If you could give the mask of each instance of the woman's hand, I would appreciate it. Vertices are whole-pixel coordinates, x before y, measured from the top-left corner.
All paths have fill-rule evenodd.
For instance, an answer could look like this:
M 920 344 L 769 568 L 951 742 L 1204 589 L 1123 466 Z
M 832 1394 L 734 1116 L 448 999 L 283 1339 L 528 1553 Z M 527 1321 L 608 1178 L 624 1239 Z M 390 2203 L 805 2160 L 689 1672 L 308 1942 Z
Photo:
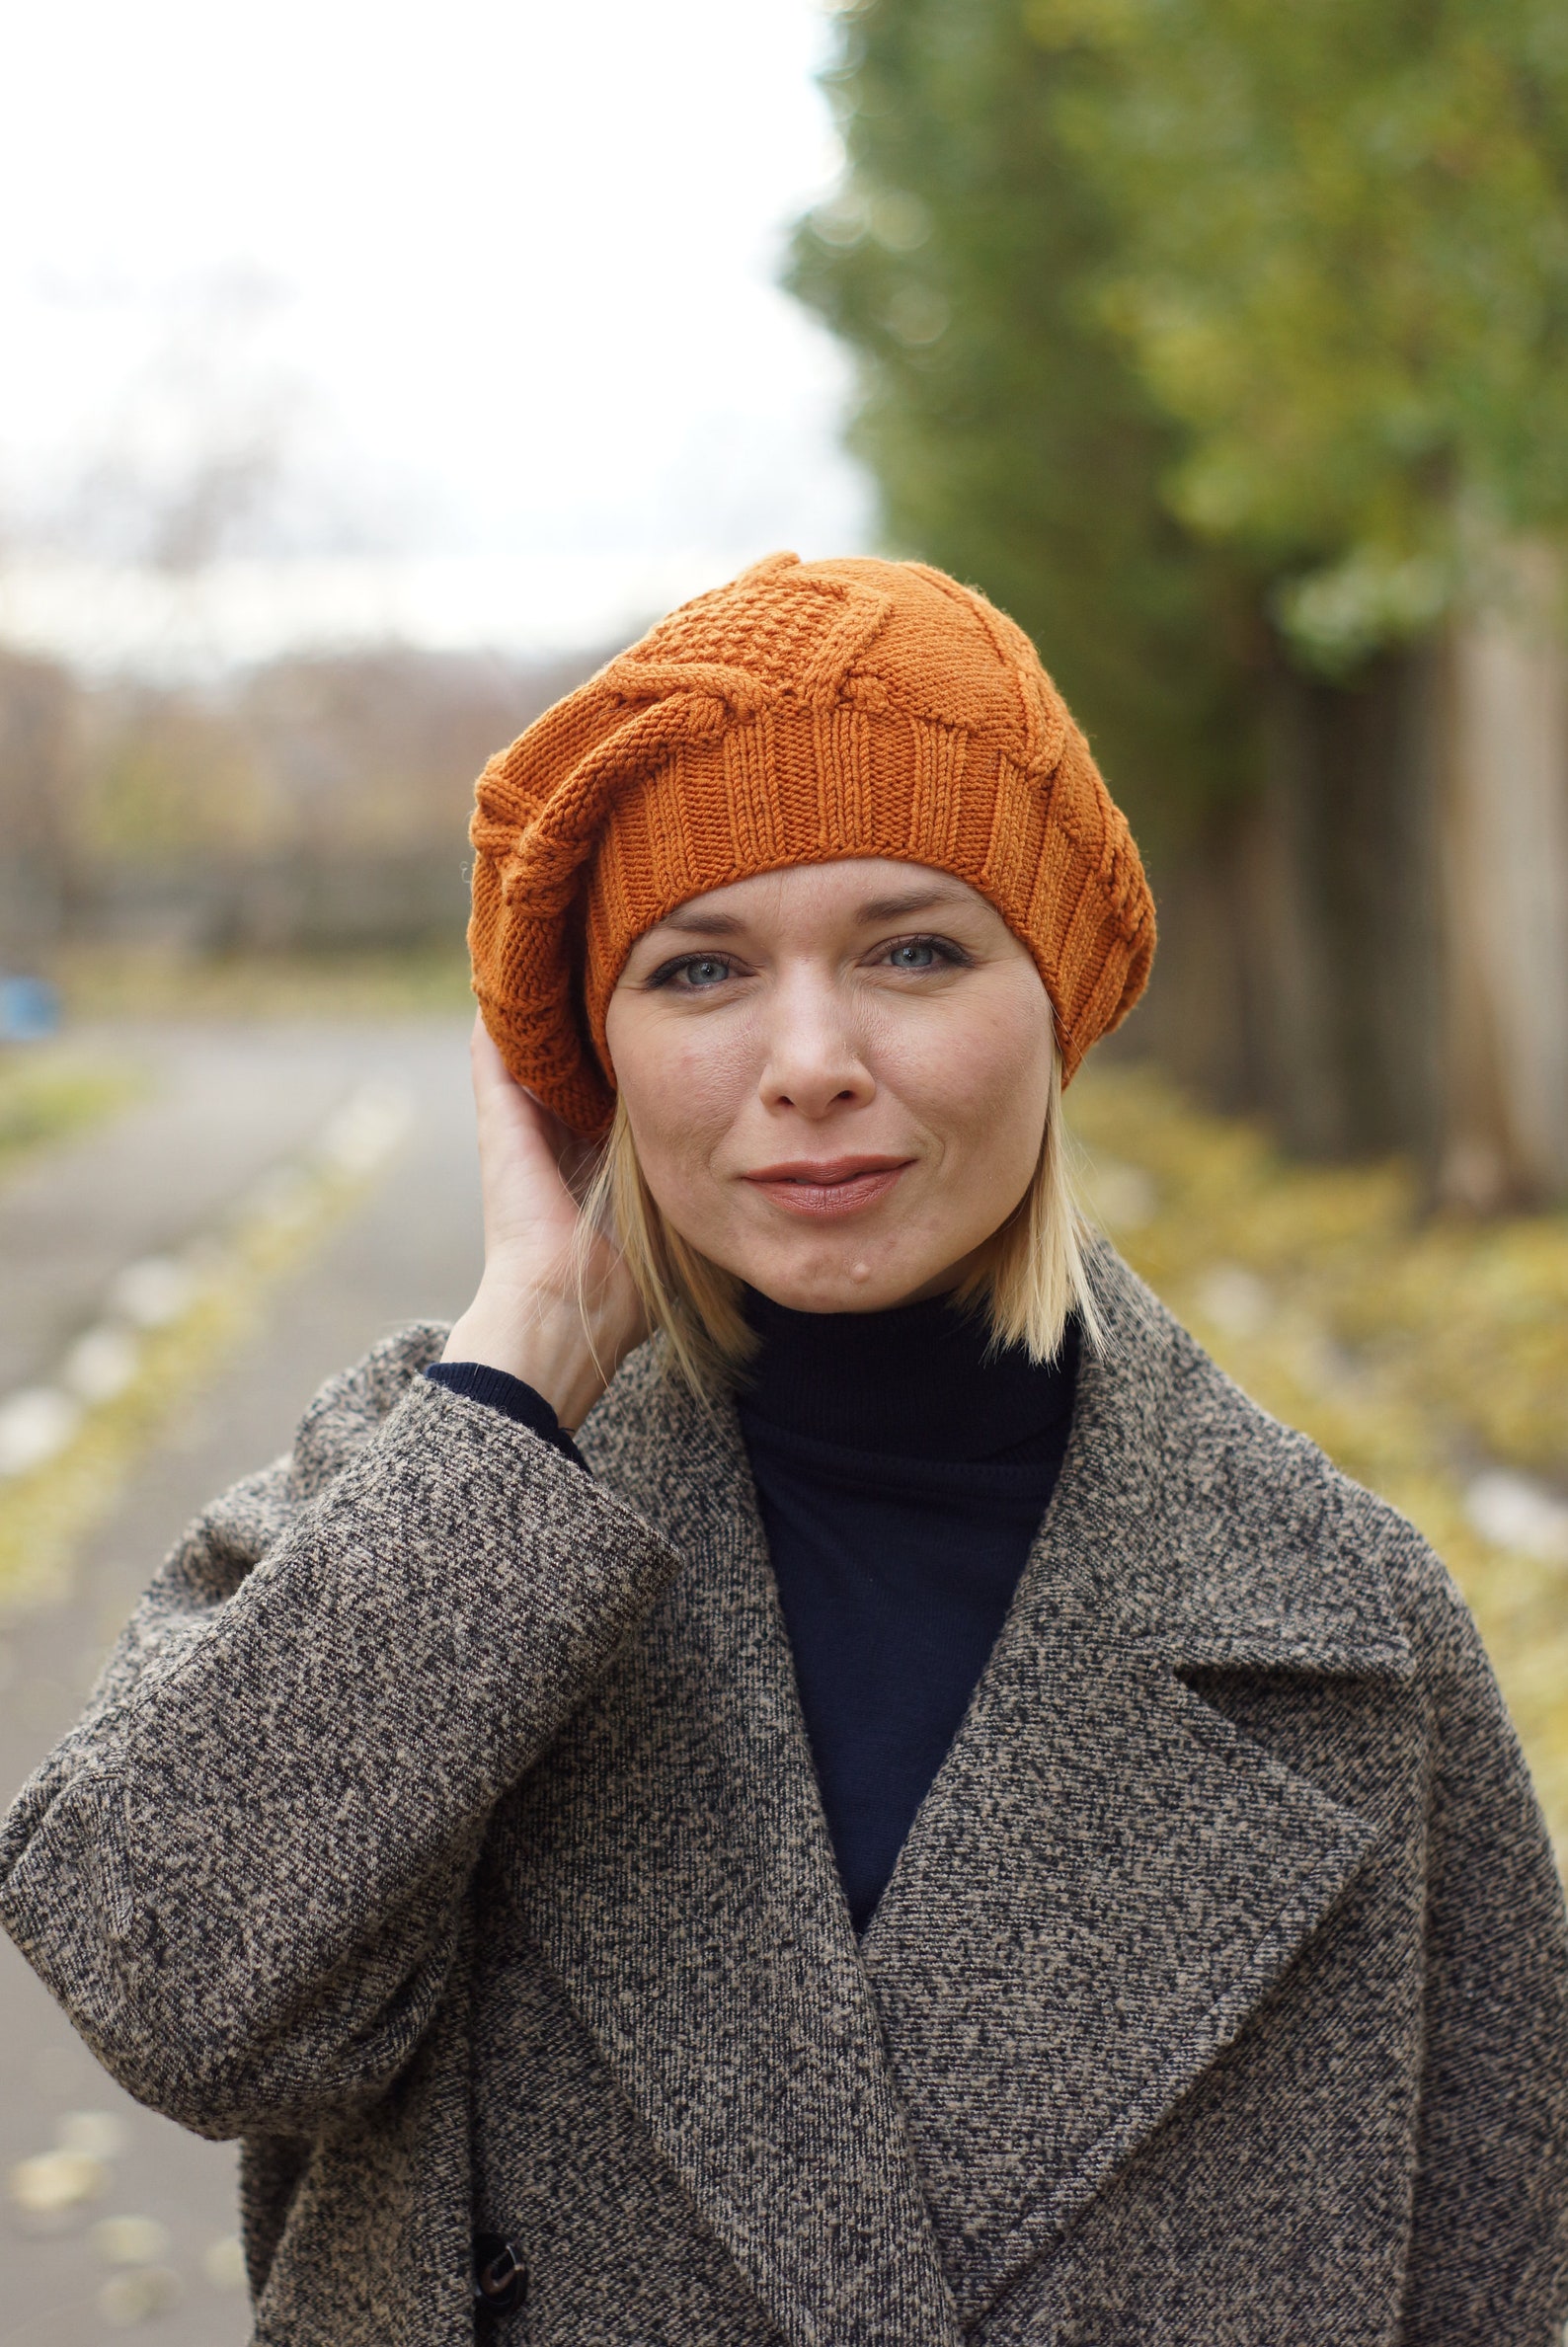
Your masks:
M 581 1296 L 575 1255 L 580 1215 L 570 1177 L 584 1169 L 586 1146 L 510 1077 L 481 1018 L 476 1018 L 471 1045 L 482 1185 L 486 1258 L 480 1287 L 472 1304 L 452 1328 L 442 1359 L 484 1363 L 528 1382 L 551 1404 L 564 1427 L 575 1429 L 600 1395 L 622 1360 L 647 1332 L 641 1302 L 617 1247 L 600 1231 L 588 1232 Z

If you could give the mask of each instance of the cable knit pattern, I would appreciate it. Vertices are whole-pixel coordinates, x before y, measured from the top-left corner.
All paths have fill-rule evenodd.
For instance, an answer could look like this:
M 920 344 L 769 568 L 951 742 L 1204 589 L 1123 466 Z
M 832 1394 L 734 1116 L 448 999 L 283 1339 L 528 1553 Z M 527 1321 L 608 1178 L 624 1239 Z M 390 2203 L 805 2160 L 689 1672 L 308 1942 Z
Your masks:
M 1153 904 L 1135 844 L 1083 739 L 1022 631 L 977 593 L 926 566 L 860 559 L 808 563 L 780 554 L 678 609 L 492 760 L 477 784 L 471 947 L 476 994 L 510 1070 L 581 1133 L 603 1131 L 614 1101 L 603 1028 L 607 1001 L 634 940 L 691 897 L 765 870 L 854 856 L 902 859 L 953 872 L 992 901 L 1033 956 L 1054 1006 L 1065 1076 L 1138 999 L 1155 945 Z

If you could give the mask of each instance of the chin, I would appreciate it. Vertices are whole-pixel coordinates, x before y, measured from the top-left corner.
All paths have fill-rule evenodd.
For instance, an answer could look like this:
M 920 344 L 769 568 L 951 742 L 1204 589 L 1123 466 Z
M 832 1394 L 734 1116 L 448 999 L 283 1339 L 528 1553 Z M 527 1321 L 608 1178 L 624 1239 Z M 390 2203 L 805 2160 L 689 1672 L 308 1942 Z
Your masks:
M 783 1307 L 799 1311 L 828 1313 L 863 1312 L 890 1309 L 909 1298 L 934 1276 L 926 1266 L 871 1264 L 856 1276 L 864 1257 L 850 1257 L 831 1265 L 794 1266 L 772 1263 L 740 1269 L 740 1275 L 751 1288 Z

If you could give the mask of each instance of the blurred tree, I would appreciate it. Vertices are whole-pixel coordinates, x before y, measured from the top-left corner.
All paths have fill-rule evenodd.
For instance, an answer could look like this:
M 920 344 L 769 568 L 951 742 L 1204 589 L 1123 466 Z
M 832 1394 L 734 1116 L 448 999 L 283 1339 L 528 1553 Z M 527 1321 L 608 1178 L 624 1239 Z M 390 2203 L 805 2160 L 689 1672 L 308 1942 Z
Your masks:
M 1279 10 L 1248 0 L 1024 0 L 1027 29 L 1046 54 L 1068 60 L 1087 45 L 1101 72 L 1061 83 L 1057 113 L 1063 142 L 1118 222 L 1116 258 L 1102 275 L 1098 305 L 1184 444 L 1165 486 L 1171 508 L 1197 538 L 1236 553 L 1270 579 L 1269 608 L 1300 666 L 1342 676 L 1387 648 L 1435 640 L 1442 657 L 1420 663 L 1430 711 L 1405 742 L 1416 768 L 1380 782 L 1425 803 L 1441 992 L 1441 1077 L 1430 1120 L 1439 1190 L 1481 1208 L 1545 1198 L 1568 1189 L 1568 695 L 1563 688 L 1562 566 L 1550 547 L 1568 524 L 1568 18 L 1554 0 L 1455 0 L 1369 9 L 1354 0 L 1302 0 Z M 1320 808 L 1333 778 L 1318 775 L 1306 797 Z
M 240 737 L 215 694 L 148 684 L 118 682 L 84 697 L 78 721 L 84 748 L 73 821 L 78 850 L 86 869 L 133 877 L 257 855 L 274 846 L 280 832 L 280 811 L 249 743 Z
M 1300 0 L 1284 10 L 1252 0 L 1019 0 L 1026 33 L 1048 61 L 1059 140 L 1116 224 L 1096 302 L 1183 444 L 1163 486 L 1171 509 L 1197 537 L 1240 551 L 1270 579 L 1273 612 L 1303 662 L 1341 670 L 1382 645 L 1421 634 L 1463 597 L 1498 539 L 1568 522 L 1568 19 L 1556 0 L 1411 0 L 1370 9 L 1360 0 Z
M 58 937 L 187 951 L 374 948 L 460 940 L 467 903 L 467 821 L 474 776 L 488 755 L 598 664 L 598 653 L 530 662 L 397 647 L 287 658 L 196 684 L 120 679 L 88 686 L 62 669 L 0 653 L 0 956 L 32 957 Z
M 0 648 L 0 968 L 37 969 L 66 922 L 72 896 L 73 872 L 68 807 L 75 766 L 75 699 L 71 679 L 56 664 Z
M 1397 1138 L 1423 1142 L 1447 1193 L 1485 1206 L 1568 1187 L 1568 720 L 1555 539 L 1568 521 L 1568 20 L 1544 0 L 1432 0 L 1377 9 L 1339 0 L 872 0 L 846 11 L 832 88 L 843 114 L 850 167 L 844 191 L 800 228 L 792 281 L 860 352 L 866 384 L 858 439 L 883 485 L 891 533 L 986 585 L 1029 625 L 1086 717 L 1153 853 L 1170 939 L 1163 1015 L 1176 1059 L 1232 999 L 1229 1089 L 1272 1105 L 1294 1139 L 1322 1150 Z
M 846 13 L 840 57 L 828 77 L 851 159 L 844 190 L 800 225 L 790 282 L 857 351 L 864 393 L 853 436 L 879 484 L 889 539 L 981 585 L 1033 634 L 1156 852 L 1172 853 L 1241 780 L 1239 676 L 1259 648 L 1237 567 L 1201 546 L 1167 509 L 1160 485 L 1182 447 L 1095 299 L 1118 251 L 1119 214 L 1079 166 L 1060 124 L 1067 97 L 1102 93 L 1105 63 L 1084 43 L 1071 56 L 1042 50 L 1012 0 L 886 0 Z

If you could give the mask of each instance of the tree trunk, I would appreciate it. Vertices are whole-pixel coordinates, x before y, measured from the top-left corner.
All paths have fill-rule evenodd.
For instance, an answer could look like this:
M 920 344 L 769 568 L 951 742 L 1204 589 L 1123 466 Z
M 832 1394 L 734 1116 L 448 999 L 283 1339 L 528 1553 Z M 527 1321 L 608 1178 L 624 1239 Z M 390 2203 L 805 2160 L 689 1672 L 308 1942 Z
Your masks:
M 1445 1202 L 1476 1213 L 1544 1205 L 1568 1196 L 1568 643 L 1562 627 L 1562 565 L 1550 551 L 1514 548 L 1503 571 L 1504 592 L 1481 611 L 1452 625 L 1446 646 L 1446 743 L 1441 800 L 1441 880 L 1444 946 L 1445 1077 L 1437 1190 Z
M 1327 807 L 1324 715 L 1321 691 L 1283 668 L 1267 680 L 1259 794 L 1249 810 L 1238 873 L 1242 886 L 1239 907 L 1260 1102 L 1289 1149 L 1309 1157 L 1340 1157 L 1354 1145 L 1343 1064 L 1346 1011 L 1342 907 L 1336 888 L 1343 848 Z
M 1193 846 L 1183 867 L 1157 878 L 1163 936 L 1148 1015 L 1133 1037 L 1216 1105 L 1264 1111 L 1288 1147 L 1306 1157 L 1340 1157 L 1398 1147 L 1416 1157 L 1438 1202 L 1479 1213 L 1544 1206 L 1568 1198 L 1568 642 L 1559 558 L 1536 547 L 1513 549 L 1493 572 L 1501 587 L 1435 643 L 1381 656 L 1350 688 L 1312 681 L 1283 667 L 1266 683 L 1259 789 Z
M 1257 792 L 1222 815 L 1174 872 L 1155 876 L 1162 930 L 1149 1010 L 1132 1037 L 1217 1106 L 1261 1111 L 1295 1154 L 1330 1159 L 1405 1147 L 1430 1164 L 1440 1118 L 1440 1002 L 1436 864 L 1435 663 L 1427 652 L 1385 655 L 1352 689 L 1332 686 L 1282 666 L 1266 681 Z

